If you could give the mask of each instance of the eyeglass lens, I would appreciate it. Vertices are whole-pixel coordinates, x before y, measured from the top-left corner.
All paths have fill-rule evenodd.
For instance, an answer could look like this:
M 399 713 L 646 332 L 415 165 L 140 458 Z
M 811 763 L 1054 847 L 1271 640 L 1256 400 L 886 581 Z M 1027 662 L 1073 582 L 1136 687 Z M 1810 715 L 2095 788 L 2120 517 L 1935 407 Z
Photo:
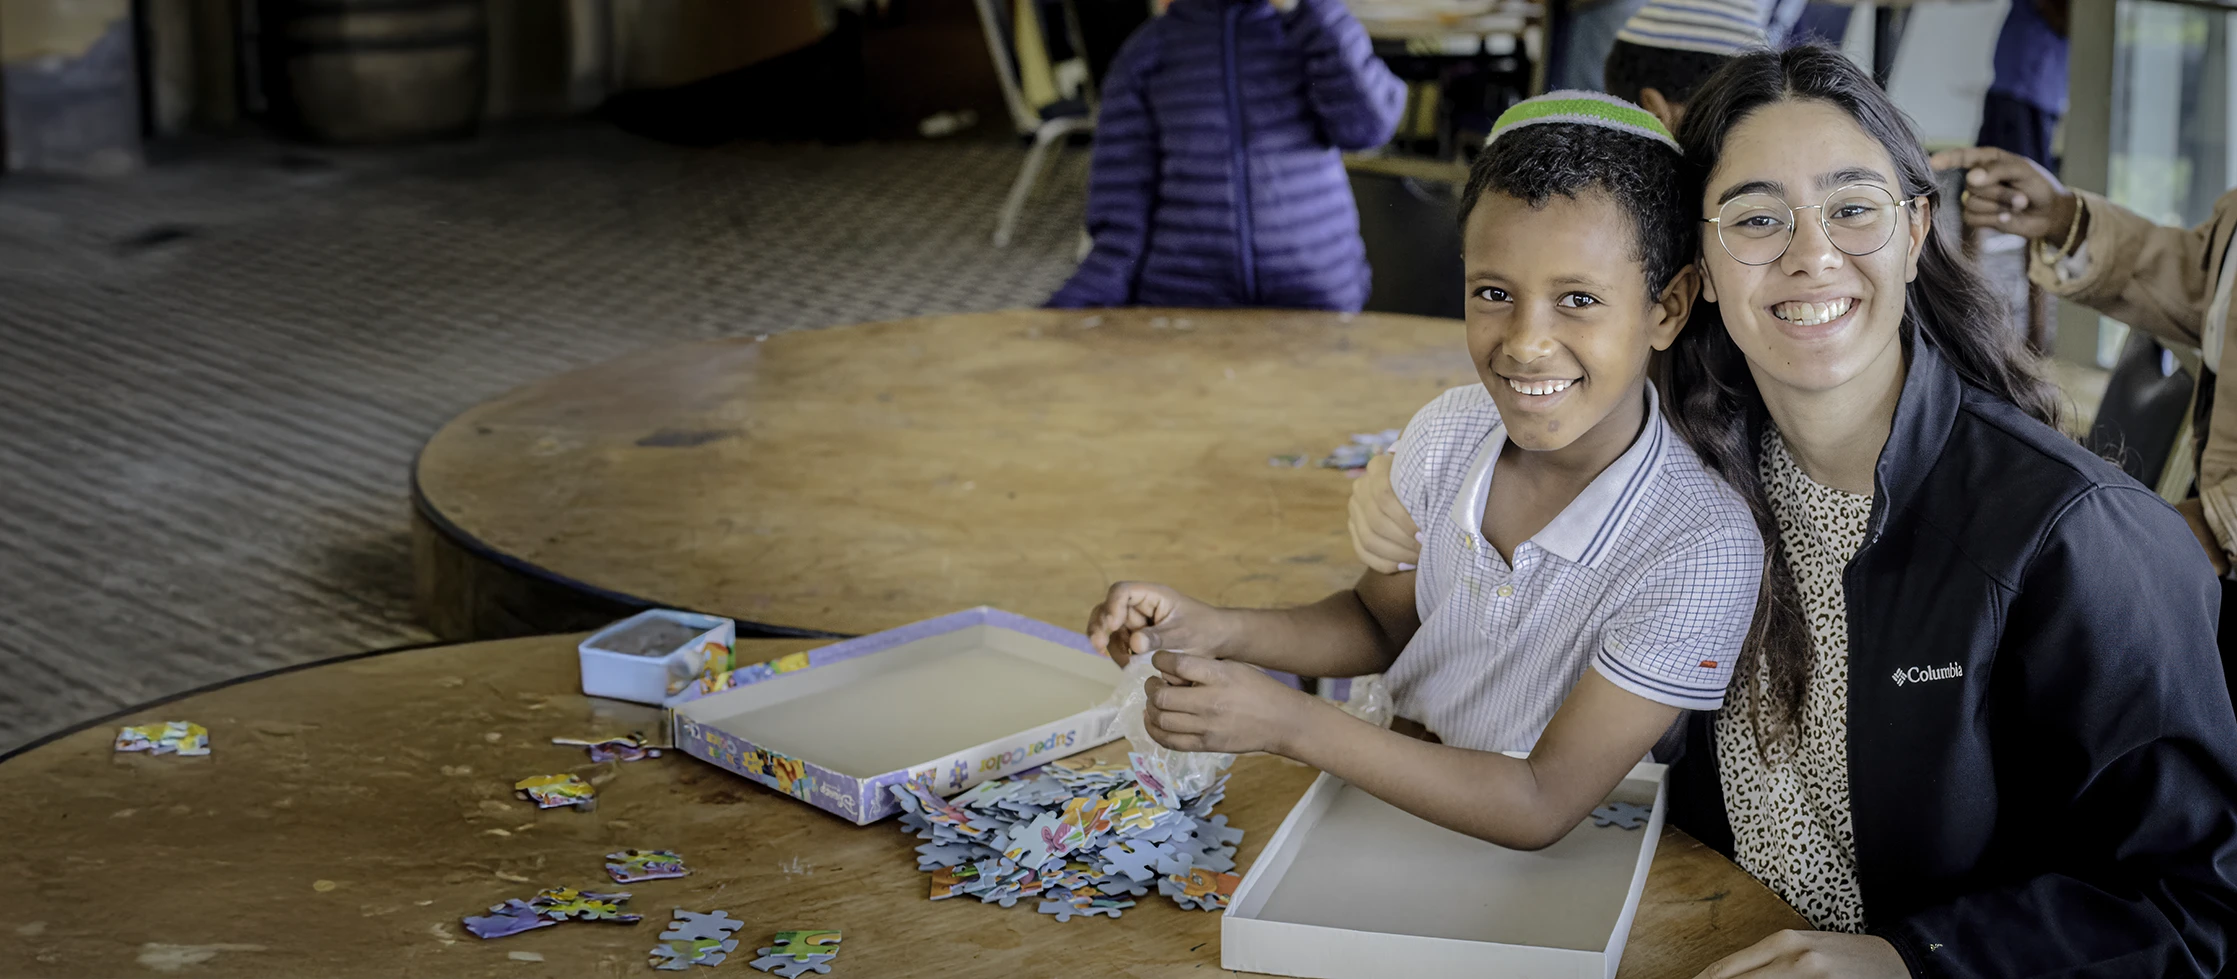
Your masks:
M 1764 194 L 1745 194 L 1729 200 L 1721 207 L 1716 228 L 1720 243 L 1735 260 L 1747 265 L 1766 265 L 1781 259 L 1792 241 L 1798 212 L 1780 197 Z M 1897 204 L 1891 192 L 1877 185 L 1860 184 L 1838 188 L 1825 198 L 1818 217 L 1831 243 L 1847 255 L 1862 257 L 1884 247 L 1895 233 Z

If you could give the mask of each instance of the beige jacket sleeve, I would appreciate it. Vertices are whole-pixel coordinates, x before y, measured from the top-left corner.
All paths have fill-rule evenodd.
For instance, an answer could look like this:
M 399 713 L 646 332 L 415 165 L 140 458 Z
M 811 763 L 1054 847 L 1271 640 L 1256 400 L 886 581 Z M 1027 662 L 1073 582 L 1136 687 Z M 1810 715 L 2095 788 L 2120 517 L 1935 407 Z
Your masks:
M 2084 305 L 2172 345 L 2199 349 L 2218 275 L 2237 219 L 2237 189 L 2218 199 L 2210 219 L 2194 229 L 2162 227 L 2089 191 L 2078 192 L 2087 213 L 2087 268 L 2078 276 L 2061 282 L 2055 263 L 2046 260 L 2044 249 L 2030 247 L 2029 278 L 2050 293 Z M 2203 513 L 2225 552 L 2237 563 L 2237 390 L 2237 387 L 2214 398 L 2208 441 L 2201 454 L 2198 479 Z M 2237 377 L 2237 341 L 2226 333 L 2219 364 L 2209 365 L 2221 381 Z M 2225 323 L 2225 331 L 2237 328 L 2237 323 Z

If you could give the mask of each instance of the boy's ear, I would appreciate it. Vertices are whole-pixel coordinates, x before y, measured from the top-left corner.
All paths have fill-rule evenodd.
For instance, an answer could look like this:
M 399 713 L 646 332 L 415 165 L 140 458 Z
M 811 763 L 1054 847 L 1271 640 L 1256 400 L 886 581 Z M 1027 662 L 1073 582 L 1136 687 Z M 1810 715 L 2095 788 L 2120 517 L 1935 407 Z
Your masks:
M 1672 132 L 1676 131 L 1683 116 L 1685 108 L 1682 104 L 1672 103 L 1658 89 L 1651 87 L 1643 87 L 1640 91 L 1640 107 L 1645 109 L 1659 120 Z
M 1700 290 L 1702 279 L 1696 265 L 1690 263 L 1681 267 L 1655 303 L 1650 315 L 1655 319 L 1649 324 L 1649 340 L 1654 350 L 1667 350 L 1685 326 Z

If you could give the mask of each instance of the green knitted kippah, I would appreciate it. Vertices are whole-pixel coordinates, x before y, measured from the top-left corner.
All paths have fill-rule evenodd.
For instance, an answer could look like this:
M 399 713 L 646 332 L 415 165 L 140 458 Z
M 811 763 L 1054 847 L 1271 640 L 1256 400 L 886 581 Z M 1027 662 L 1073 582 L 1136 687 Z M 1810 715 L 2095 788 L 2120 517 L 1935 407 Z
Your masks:
M 1543 123 L 1571 123 L 1600 126 L 1655 140 L 1675 151 L 1680 151 L 1679 145 L 1666 127 L 1651 113 L 1628 101 L 1602 93 L 1577 90 L 1559 90 L 1525 100 L 1500 114 L 1486 140 L 1487 147 L 1506 134 L 1526 126 Z

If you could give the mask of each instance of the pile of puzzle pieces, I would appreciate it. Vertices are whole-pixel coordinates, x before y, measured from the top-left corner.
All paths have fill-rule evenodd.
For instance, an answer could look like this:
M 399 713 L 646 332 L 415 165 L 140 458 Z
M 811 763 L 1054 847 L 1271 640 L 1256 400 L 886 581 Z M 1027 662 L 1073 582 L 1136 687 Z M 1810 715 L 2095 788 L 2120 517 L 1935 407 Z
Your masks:
M 1006 780 L 988 781 L 946 800 L 914 780 L 891 789 L 903 808 L 902 827 L 930 843 L 918 847 L 919 869 L 932 872 L 932 901 L 968 894 L 1010 908 L 1023 899 L 1038 898 L 1037 909 L 1064 921 L 1076 916 L 1117 916 L 1153 887 L 1186 909 L 1224 910 L 1239 882 L 1233 858 L 1244 833 L 1210 811 L 1224 796 L 1225 776 L 1198 796 L 1181 799 L 1166 787 L 1171 783 L 1155 758 L 1133 753 L 1128 764 L 1060 761 Z
M 115 752 L 136 752 L 145 751 L 155 755 L 174 754 L 185 756 L 209 755 L 208 732 L 202 725 L 181 721 L 172 721 L 164 723 L 125 727 L 120 730 L 114 744 Z
M 773 946 L 757 949 L 760 957 L 747 963 L 757 970 L 774 973 L 786 979 L 795 979 L 806 972 L 829 973 L 831 963 L 838 954 L 842 933 L 835 930 L 794 930 L 776 932 Z
M 679 909 L 674 910 L 672 923 L 659 937 L 663 943 L 651 950 L 651 963 L 656 969 L 672 971 L 686 970 L 694 964 L 712 967 L 718 965 L 737 948 L 738 941 L 730 936 L 743 926 L 743 922 L 729 916 L 727 911 L 719 910 L 707 914 Z
M 619 905 L 632 896 L 626 892 L 604 893 L 582 892 L 572 888 L 550 888 L 525 901 L 516 898 L 491 906 L 489 915 L 464 917 L 461 922 L 469 932 L 483 939 L 499 938 L 557 924 L 568 920 L 601 921 L 631 925 L 642 919 L 640 915 L 622 912 Z

